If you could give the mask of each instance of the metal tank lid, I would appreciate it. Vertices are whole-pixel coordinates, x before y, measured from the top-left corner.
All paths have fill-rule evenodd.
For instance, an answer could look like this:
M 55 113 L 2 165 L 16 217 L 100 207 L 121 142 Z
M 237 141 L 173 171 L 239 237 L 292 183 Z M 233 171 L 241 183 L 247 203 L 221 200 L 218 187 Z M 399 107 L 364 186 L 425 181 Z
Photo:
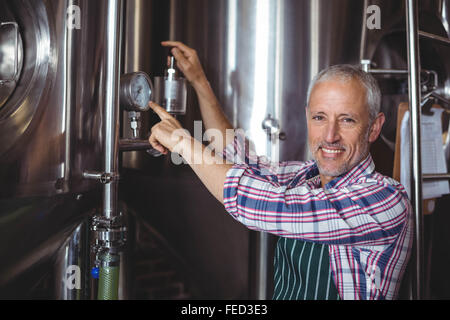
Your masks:
M 22 40 L 18 24 L 13 16 L 10 12 L 7 3 L 2 1 L 0 4 L 0 108 L 5 105 L 9 98 L 15 90 L 21 72 L 23 60 L 23 53 Z

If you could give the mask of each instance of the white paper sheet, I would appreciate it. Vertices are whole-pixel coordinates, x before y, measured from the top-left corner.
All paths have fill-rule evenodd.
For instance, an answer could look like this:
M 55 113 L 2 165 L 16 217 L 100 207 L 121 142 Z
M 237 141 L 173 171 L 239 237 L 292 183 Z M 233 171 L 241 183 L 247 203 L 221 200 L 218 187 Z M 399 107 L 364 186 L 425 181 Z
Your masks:
M 411 200 L 411 190 L 410 183 L 411 185 L 410 172 L 410 136 L 409 115 L 409 111 L 406 111 L 403 118 L 401 122 L 401 143 L 400 150 L 401 158 L 400 162 L 401 162 L 400 166 L 401 170 L 400 171 L 400 183 L 404 186 L 407 193 Z
M 441 117 L 443 110 L 441 109 L 432 108 L 433 116 L 421 115 L 421 142 L 422 172 L 425 174 L 436 174 L 447 173 L 447 168 L 445 159 L 444 148 L 442 140 L 442 130 Z M 409 112 L 407 111 L 404 116 L 401 127 L 401 182 L 405 187 L 411 198 L 410 189 L 410 144 Z M 428 199 L 441 197 L 442 195 L 450 193 L 449 182 L 448 180 L 425 181 L 422 186 L 423 199 Z

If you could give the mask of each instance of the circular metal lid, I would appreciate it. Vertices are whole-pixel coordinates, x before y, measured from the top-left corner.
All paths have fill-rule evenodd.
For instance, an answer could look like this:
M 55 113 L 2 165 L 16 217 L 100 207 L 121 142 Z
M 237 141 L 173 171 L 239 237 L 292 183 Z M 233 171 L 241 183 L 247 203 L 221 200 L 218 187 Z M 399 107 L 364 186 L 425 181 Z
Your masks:
M 7 5 L 3 0 L 0 3 L 0 108 L 5 104 L 14 91 L 18 82 L 22 68 L 23 60 L 23 52 L 22 39 L 20 33 L 19 26 L 10 12 Z

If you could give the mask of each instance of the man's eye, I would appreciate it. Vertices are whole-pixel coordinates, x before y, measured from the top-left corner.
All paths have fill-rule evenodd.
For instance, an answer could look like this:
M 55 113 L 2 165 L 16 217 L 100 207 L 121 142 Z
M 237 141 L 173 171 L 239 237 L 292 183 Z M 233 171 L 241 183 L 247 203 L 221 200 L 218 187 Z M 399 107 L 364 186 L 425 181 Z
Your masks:
M 324 117 L 319 115 L 315 115 L 317 116 L 313 116 L 312 119 L 318 121 L 320 121 L 324 119 Z
M 343 121 L 347 123 L 353 123 L 356 121 L 354 119 L 350 118 L 344 118 Z

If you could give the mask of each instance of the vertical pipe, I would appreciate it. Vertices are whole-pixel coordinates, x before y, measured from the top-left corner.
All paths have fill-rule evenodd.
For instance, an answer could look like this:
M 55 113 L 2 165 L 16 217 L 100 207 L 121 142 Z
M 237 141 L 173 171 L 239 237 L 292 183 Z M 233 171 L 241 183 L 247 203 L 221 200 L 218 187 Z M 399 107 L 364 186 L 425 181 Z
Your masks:
M 104 125 L 104 173 L 109 174 L 114 178 L 110 182 L 103 184 L 103 197 L 102 214 L 103 218 L 107 220 L 110 225 L 106 225 L 107 235 L 110 231 L 111 225 L 115 224 L 116 220 L 119 216 L 118 201 L 118 182 L 116 178 L 118 174 L 119 128 L 120 128 L 119 115 L 119 96 L 120 74 L 121 69 L 120 63 L 122 23 L 123 0 L 108 0 L 106 4 L 106 33 L 104 37 L 105 59 L 104 71 L 105 86 L 103 111 L 105 120 Z M 119 290 L 119 275 L 120 255 L 112 249 L 115 248 L 107 247 L 105 252 L 99 255 L 100 267 L 98 286 L 98 299 L 117 299 Z
M 413 280 L 415 284 L 413 296 L 416 299 L 423 299 L 423 227 L 422 204 L 422 177 L 421 154 L 420 102 L 421 98 L 420 85 L 420 56 L 418 38 L 418 12 L 416 0 L 406 0 L 407 47 L 408 51 L 409 87 L 409 103 L 411 115 L 411 141 L 412 157 L 411 178 L 412 176 L 411 187 L 412 203 L 414 208 L 416 237 L 415 248 L 415 274 Z
M 256 292 L 256 300 L 267 300 L 268 298 L 267 294 L 268 260 L 268 255 L 269 235 L 264 232 L 259 232 L 257 240 L 258 241 L 257 246 L 257 262 L 256 271 L 257 275 Z
M 366 26 L 367 22 L 367 16 L 366 12 L 368 5 L 368 0 L 364 0 L 363 10 L 362 14 L 363 18 L 363 20 L 361 28 L 362 28 L 360 44 L 360 52 L 359 61 L 366 59 L 365 54 L 366 45 L 367 41 L 367 30 Z
M 124 34 L 125 48 L 124 64 L 123 66 L 125 74 L 142 70 L 143 64 L 144 64 L 142 52 L 142 41 L 140 41 L 146 37 L 142 34 L 145 29 L 141 26 L 145 23 L 143 12 L 147 9 L 145 6 L 144 0 L 129 0 L 126 2 L 125 17 L 125 36 Z
M 105 117 L 104 132 L 105 139 L 104 152 L 104 172 L 112 174 L 115 176 L 118 171 L 118 150 L 119 128 L 119 95 L 120 73 L 120 56 L 122 0 L 108 0 L 107 5 L 107 22 L 105 40 L 106 53 L 105 80 L 105 98 L 104 113 Z M 118 183 L 114 178 L 113 181 L 104 185 L 103 200 L 103 216 L 108 219 L 115 218 L 118 214 L 117 206 L 118 188 Z
M 175 0 L 170 0 L 170 4 L 169 23 L 170 28 L 169 33 L 169 40 L 175 41 L 177 36 L 176 32 L 178 29 L 177 18 L 176 20 L 177 14 L 176 16 L 177 10 L 177 1 Z
M 63 34 L 64 34 L 65 54 L 61 56 L 62 63 L 65 67 L 64 69 L 65 74 L 64 81 L 64 92 L 63 96 L 65 106 L 62 126 L 65 133 L 65 146 L 64 161 L 62 164 L 62 170 L 61 175 L 67 183 L 70 178 L 71 160 L 71 125 L 72 121 L 71 116 L 73 108 L 72 101 L 73 90 L 72 73 L 73 67 L 72 63 L 73 59 L 73 48 L 77 46 L 74 43 L 74 29 L 67 27 L 67 20 L 64 21 L 66 23 Z M 72 1 L 67 1 L 66 5 L 62 8 L 67 8 L 75 3 Z

